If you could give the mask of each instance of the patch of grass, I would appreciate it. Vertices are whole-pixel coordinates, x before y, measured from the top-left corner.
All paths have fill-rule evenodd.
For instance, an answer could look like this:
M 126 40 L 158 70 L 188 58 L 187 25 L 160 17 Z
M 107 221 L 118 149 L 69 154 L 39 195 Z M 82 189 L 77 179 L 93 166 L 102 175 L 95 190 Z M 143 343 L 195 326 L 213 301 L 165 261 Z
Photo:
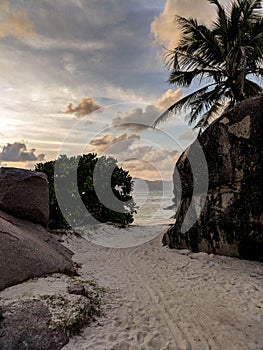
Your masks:
M 64 295 L 47 295 L 40 297 L 47 305 L 52 315 L 52 320 L 49 326 L 53 329 L 64 329 L 70 337 L 80 333 L 85 326 L 96 320 L 96 318 L 104 315 L 102 307 L 102 300 L 105 290 L 97 286 L 95 282 L 91 281 L 82 281 L 76 280 L 76 282 L 83 284 L 85 287 L 85 292 L 81 295 L 68 294 Z

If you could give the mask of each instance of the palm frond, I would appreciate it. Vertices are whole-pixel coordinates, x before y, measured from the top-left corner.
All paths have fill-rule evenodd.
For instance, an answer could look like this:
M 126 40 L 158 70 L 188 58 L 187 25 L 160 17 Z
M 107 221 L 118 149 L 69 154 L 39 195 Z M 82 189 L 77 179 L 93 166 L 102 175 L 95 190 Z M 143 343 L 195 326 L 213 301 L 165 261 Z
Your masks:
M 166 120 L 172 112 L 177 113 L 183 111 L 188 113 L 187 118 L 191 124 L 204 128 L 209 124 L 215 115 L 223 109 L 233 107 L 239 101 L 262 92 L 262 87 L 252 79 L 263 79 L 263 24 L 261 0 L 232 0 L 221 6 L 222 0 L 207 0 L 217 8 L 217 17 L 210 28 L 201 24 L 195 19 L 176 16 L 176 21 L 181 26 L 182 38 L 177 46 L 171 51 L 167 51 L 165 58 L 165 64 L 170 71 L 169 83 L 182 87 L 188 87 L 200 79 L 200 84 L 205 80 L 207 85 L 188 95 L 175 103 L 156 120 L 153 126 L 155 127 L 162 121 Z
M 172 51 L 168 51 L 164 56 L 165 64 L 168 69 L 174 68 L 172 69 L 176 70 L 185 69 L 189 69 L 193 70 L 196 69 L 209 69 L 220 72 L 220 71 L 223 72 L 221 67 L 216 65 L 212 64 L 199 55 L 198 56 L 195 52 L 194 54 L 189 52 L 191 50 L 188 50 L 183 47 L 178 47 Z
M 218 85 L 216 85 L 214 89 L 208 91 L 203 93 L 199 98 L 190 103 L 189 107 L 190 107 L 191 111 L 188 116 L 186 116 L 187 121 L 188 120 L 189 124 L 193 124 L 199 117 L 201 121 L 202 120 L 203 120 L 204 113 L 213 105 L 219 100 L 223 99 L 225 89 L 226 89 L 223 82 L 222 84 Z
M 198 122 L 194 128 L 199 128 L 203 129 L 207 128 L 212 121 L 219 117 L 220 113 L 223 109 L 224 111 L 226 107 L 224 105 L 225 101 L 224 100 L 220 101 L 216 101 L 207 112 L 203 115 L 201 120 Z
M 188 54 L 192 56 L 194 55 L 202 58 L 204 62 L 209 62 L 210 65 L 212 65 L 222 58 L 222 55 L 220 47 L 213 32 L 205 26 L 198 23 L 195 19 L 191 18 L 187 19 L 180 16 L 176 16 L 177 22 L 180 26 L 182 30 L 183 36 L 178 48 Z
M 245 25 L 248 19 L 249 20 L 255 20 L 258 18 L 262 16 L 262 15 L 259 10 L 263 9 L 262 8 L 262 1 L 260 0 L 238 0 L 238 3 L 240 7 L 242 10 L 243 20 L 242 24 Z
M 251 25 L 250 26 L 249 37 L 250 35 L 249 39 L 253 41 L 256 40 L 261 40 L 261 44 L 262 43 L 262 39 L 263 25 L 263 17 L 262 17 L 258 19 Z
M 242 14 L 242 7 L 237 4 L 239 3 L 233 2 L 231 11 L 229 23 L 228 40 L 233 44 L 239 36 L 240 34 L 240 30 L 242 30 L 240 23 L 240 21 Z
M 214 80 L 219 81 L 222 75 L 222 74 L 215 70 L 209 69 L 196 69 L 194 70 L 187 71 L 179 70 L 173 70 L 170 76 L 168 81 L 172 84 L 176 84 L 178 86 L 182 86 L 186 87 L 190 86 L 194 79 L 199 77 L 201 81 L 204 78 L 214 78 Z
M 213 30 L 214 34 L 218 36 L 223 47 L 225 52 L 229 51 L 230 49 L 229 34 L 229 20 L 226 12 L 218 0 L 209 0 L 210 4 L 215 4 L 217 7 L 217 18 L 213 23 Z
M 263 61 L 262 56 L 263 58 L 263 17 L 254 22 L 250 27 L 249 32 L 249 41 L 248 45 L 253 48 L 253 56 L 251 57 L 251 61 L 254 62 L 254 61 L 258 61 L 262 63 Z
M 257 68 L 253 70 L 248 72 L 248 74 L 252 74 L 259 78 L 263 79 L 263 68 L 259 67 L 260 68 Z
M 246 79 L 245 82 L 245 86 L 244 88 L 245 94 L 247 97 L 252 96 L 254 96 L 259 94 L 263 92 L 263 90 L 261 86 L 260 86 L 256 83 L 248 79 Z

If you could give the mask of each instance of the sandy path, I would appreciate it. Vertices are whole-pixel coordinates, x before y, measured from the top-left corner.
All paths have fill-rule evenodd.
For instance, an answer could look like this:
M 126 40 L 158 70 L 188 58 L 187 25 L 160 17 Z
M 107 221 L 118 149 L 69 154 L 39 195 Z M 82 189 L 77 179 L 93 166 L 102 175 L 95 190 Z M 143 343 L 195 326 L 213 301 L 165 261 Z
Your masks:
M 138 247 L 121 249 L 100 247 L 80 238 L 65 240 L 65 244 L 75 251 L 75 260 L 82 264 L 81 275 L 85 278 L 94 277 L 103 287 L 108 287 L 111 292 L 106 295 L 107 304 L 106 309 L 106 317 L 90 327 L 86 328 L 82 334 L 72 339 L 63 350 L 127 350 L 131 349 L 138 350 L 174 350 L 181 349 L 204 350 L 208 349 L 229 350 L 263 350 L 263 264 L 224 257 L 209 256 L 201 253 L 187 255 L 175 250 L 170 250 L 161 246 L 161 235 L 155 239 Z

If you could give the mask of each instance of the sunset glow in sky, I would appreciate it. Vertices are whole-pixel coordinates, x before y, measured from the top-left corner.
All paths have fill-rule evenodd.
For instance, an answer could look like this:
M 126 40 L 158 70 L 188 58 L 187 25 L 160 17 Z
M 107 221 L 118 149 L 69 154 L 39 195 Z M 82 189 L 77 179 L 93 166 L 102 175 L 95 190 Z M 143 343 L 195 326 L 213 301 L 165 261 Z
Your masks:
M 93 152 L 112 155 L 117 158 L 132 175 L 147 179 L 170 178 L 178 154 L 194 139 L 194 135 L 186 125 L 183 118 L 173 118 L 156 130 L 149 128 L 161 112 L 182 96 L 185 92 L 167 84 L 168 74 L 162 60 L 162 45 L 172 49 L 181 36 L 174 22 L 174 15 L 193 16 L 207 23 L 214 17 L 214 7 L 205 0 L 127 0 L 55 0 L 0 0 L 0 64 L 1 68 L 0 81 L 0 165 L 33 168 L 36 162 L 55 159 L 60 153 L 75 154 L 82 152 Z

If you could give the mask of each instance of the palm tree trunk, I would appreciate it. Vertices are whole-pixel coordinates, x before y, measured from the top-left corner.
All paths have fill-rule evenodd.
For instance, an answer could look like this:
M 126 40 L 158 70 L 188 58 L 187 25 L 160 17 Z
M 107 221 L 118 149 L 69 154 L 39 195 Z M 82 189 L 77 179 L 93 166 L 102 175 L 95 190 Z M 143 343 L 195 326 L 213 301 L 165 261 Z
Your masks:
M 229 60 L 229 66 L 228 70 L 231 75 L 232 84 L 231 85 L 233 96 L 234 94 L 234 99 L 239 102 L 245 99 L 244 88 L 246 74 L 247 62 L 246 52 L 244 47 L 239 47 L 237 51 L 230 55 Z

